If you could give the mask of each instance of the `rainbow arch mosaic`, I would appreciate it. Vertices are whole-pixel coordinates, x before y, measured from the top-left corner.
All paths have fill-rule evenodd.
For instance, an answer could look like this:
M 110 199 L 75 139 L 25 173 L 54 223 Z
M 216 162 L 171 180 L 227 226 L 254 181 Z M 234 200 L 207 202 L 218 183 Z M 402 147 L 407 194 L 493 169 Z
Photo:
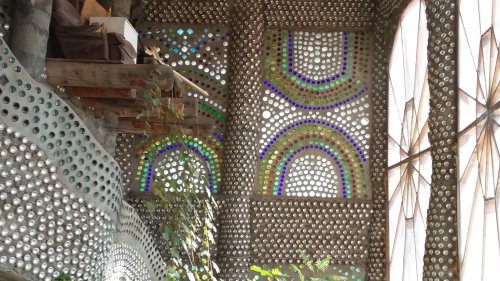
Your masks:
M 266 33 L 265 51 L 266 57 L 264 67 L 264 86 L 269 89 L 299 109 L 310 110 L 325 110 L 337 107 L 355 100 L 368 91 L 367 82 L 369 78 L 368 66 L 370 58 L 362 55 L 369 49 L 370 35 L 363 33 L 335 32 L 324 33 L 278 29 L 268 29 Z
M 176 164 L 175 153 L 184 149 L 189 149 L 196 155 L 191 162 L 208 180 L 196 183 L 197 186 L 207 186 L 214 192 L 218 192 L 220 180 L 220 165 L 223 148 L 223 140 L 222 135 L 225 126 L 226 116 L 228 69 L 228 49 L 230 32 L 227 26 L 220 25 L 202 26 L 194 24 L 164 23 L 156 23 L 152 25 L 146 22 L 141 22 L 137 27 L 144 44 L 149 46 L 153 45 L 157 47 L 163 60 L 178 72 L 208 92 L 210 96 L 205 96 L 186 88 L 186 96 L 196 98 L 198 105 L 197 119 L 196 123 L 205 124 L 211 128 L 198 135 L 196 141 L 198 147 L 192 144 L 194 137 L 180 137 L 176 140 L 168 140 L 173 143 L 155 151 L 149 151 L 150 155 L 144 154 L 144 162 L 138 172 L 137 180 L 139 180 L 141 190 L 146 191 L 151 187 L 152 181 L 162 173 L 166 173 L 165 177 L 170 180 L 175 178 L 174 172 Z M 145 169 L 144 164 L 154 168 L 162 164 L 164 169 L 155 173 L 154 169 Z M 191 129 L 197 129 L 196 125 Z M 170 161 L 165 160 L 167 157 Z
M 355 142 L 340 127 L 320 121 L 312 120 L 306 120 L 289 126 L 277 134 L 269 143 L 259 157 L 260 163 L 259 183 L 258 194 L 267 195 L 282 196 L 286 188 L 287 177 L 290 171 L 288 167 L 294 158 L 304 152 L 309 152 L 314 151 L 330 158 L 336 167 L 336 171 L 340 177 L 340 186 L 341 190 L 340 197 L 345 198 L 352 198 L 363 197 L 366 193 L 367 185 L 365 175 L 365 164 L 367 160 L 363 152 Z
M 193 136 L 164 137 L 150 143 L 144 150 L 140 157 L 136 180 L 140 183 L 140 191 L 148 192 L 155 183 L 156 171 L 157 166 L 165 163 L 169 167 L 159 167 L 160 172 L 162 172 L 166 175 L 176 172 L 175 162 L 177 163 L 175 159 L 177 153 L 183 150 L 189 150 L 196 159 L 191 159 L 194 163 L 197 159 L 204 164 L 197 167 L 203 169 L 206 177 L 206 182 L 207 186 L 211 192 L 215 193 L 219 190 L 221 176 L 220 175 L 221 158 L 220 155 L 222 149 L 223 137 L 216 133 L 214 133 L 205 138 L 209 141 L 205 142 Z M 172 158 L 162 161 L 165 157 Z
M 256 193 L 260 195 L 368 199 L 371 195 L 369 179 L 369 164 L 367 153 L 369 149 L 370 129 L 370 72 L 372 60 L 371 50 L 373 42 L 372 34 L 364 32 L 321 31 L 317 32 L 271 28 L 265 31 L 263 78 L 262 120 Z

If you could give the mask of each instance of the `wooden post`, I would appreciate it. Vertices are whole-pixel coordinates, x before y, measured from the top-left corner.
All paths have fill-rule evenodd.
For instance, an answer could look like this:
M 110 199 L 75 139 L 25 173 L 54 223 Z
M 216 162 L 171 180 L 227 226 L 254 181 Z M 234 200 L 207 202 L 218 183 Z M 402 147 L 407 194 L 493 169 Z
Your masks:
M 52 0 L 16 0 L 12 20 L 11 38 L 10 45 L 12 51 L 31 76 L 37 80 L 41 80 L 44 73 L 45 65 L 45 59 L 49 34 L 49 30 L 52 8 Z

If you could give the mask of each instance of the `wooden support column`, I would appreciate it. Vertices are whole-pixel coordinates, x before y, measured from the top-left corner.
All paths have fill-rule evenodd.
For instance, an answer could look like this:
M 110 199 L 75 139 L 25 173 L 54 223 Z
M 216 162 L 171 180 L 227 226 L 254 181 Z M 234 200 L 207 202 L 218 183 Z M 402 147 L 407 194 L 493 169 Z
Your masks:
M 52 8 L 52 0 L 15 0 L 15 6 L 12 18 L 12 22 L 10 46 L 11 50 L 32 77 L 37 80 L 41 80 L 45 67 L 45 60 L 49 35 L 49 30 Z

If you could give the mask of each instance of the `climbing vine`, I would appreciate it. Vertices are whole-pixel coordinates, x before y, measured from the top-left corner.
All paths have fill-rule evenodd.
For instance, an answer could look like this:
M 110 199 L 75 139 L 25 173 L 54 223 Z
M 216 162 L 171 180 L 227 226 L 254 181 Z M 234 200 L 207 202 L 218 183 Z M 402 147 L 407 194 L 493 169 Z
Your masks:
M 169 256 L 166 265 L 166 274 L 169 281 L 185 280 L 194 281 L 208 280 L 217 281 L 216 275 L 219 270 L 211 255 L 212 251 L 211 246 L 215 244 L 216 227 L 213 223 L 217 205 L 208 188 L 194 185 L 195 179 L 200 173 L 190 163 L 189 159 L 193 156 L 191 151 L 185 149 L 179 156 L 177 160 L 179 166 L 183 167 L 178 178 L 167 182 L 160 180 L 153 185 L 152 191 L 158 200 L 146 200 L 146 207 L 153 216 L 159 206 L 169 211 L 169 219 L 161 224 L 158 230 L 160 237 L 167 243 Z M 168 185 L 169 189 L 164 188 Z

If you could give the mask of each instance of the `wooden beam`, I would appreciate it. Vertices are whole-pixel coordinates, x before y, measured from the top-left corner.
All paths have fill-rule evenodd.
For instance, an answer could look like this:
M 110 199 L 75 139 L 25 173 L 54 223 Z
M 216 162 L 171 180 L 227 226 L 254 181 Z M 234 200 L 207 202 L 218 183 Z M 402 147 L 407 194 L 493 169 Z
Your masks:
M 205 130 L 209 130 L 215 128 L 215 122 L 212 118 L 208 117 L 203 117 L 195 117 L 185 118 L 182 120 L 178 120 L 175 122 L 167 122 L 166 124 L 170 126 L 179 126 L 185 128 L 197 128 Z M 157 118 L 150 118 L 146 119 L 146 118 L 139 119 L 135 118 L 121 118 L 118 120 L 129 121 L 159 124 L 165 124 L 164 120 Z
M 70 86 L 65 88 L 66 93 L 71 97 L 94 98 L 108 98 L 131 99 L 137 99 L 136 89 L 106 89 L 98 88 L 76 87 L 72 87 Z
M 133 100 L 113 99 L 82 98 L 80 98 L 81 105 L 94 108 L 98 116 L 103 116 L 125 118 L 135 118 L 143 111 L 139 105 L 140 101 Z M 192 118 L 198 116 L 198 104 L 197 99 L 190 97 L 186 97 L 182 98 L 168 98 L 162 99 L 165 105 L 170 101 L 176 106 L 183 105 L 184 107 L 184 118 Z M 151 113 L 151 118 L 158 118 L 157 114 Z
M 86 62 L 78 62 L 67 60 L 47 60 L 46 63 L 48 82 L 53 85 L 83 87 L 113 89 L 147 89 L 153 87 L 156 83 L 161 89 L 169 91 L 173 88 L 174 74 L 171 67 L 151 64 L 113 64 Z
M 185 77 L 174 70 L 172 70 L 174 74 L 175 77 L 184 82 L 184 85 L 188 88 L 189 88 L 195 92 L 200 93 L 206 96 L 210 96 L 209 95 L 206 91 L 202 89 Z M 164 66 L 168 66 L 163 60 L 159 54 L 157 49 L 154 45 L 147 48 L 146 49 L 146 53 L 153 56 L 157 63 L 158 63 Z
M 184 129 L 199 131 L 208 131 L 214 128 L 210 126 L 200 124 L 196 125 L 192 120 L 186 119 L 182 121 L 177 124 L 167 124 L 134 120 L 126 119 L 119 119 L 118 123 L 116 127 L 107 127 L 112 128 L 119 132 L 140 134 L 146 132 L 157 134 L 163 134 L 168 132 L 168 126 L 178 126 Z
M 166 105 L 170 103 L 172 103 L 175 105 L 183 104 L 184 106 L 184 116 L 185 118 L 194 117 L 198 116 L 198 101 L 197 99 L 193 97 L 189 97 L 185 96 L 186 97 L 178 98 L 162 98 L 162 103 Z M 138 97 L 137 100 L 139 103 L 143 103 L 146 101 L 143 101 L 142 97 Z
M 46 58 L 46 62 L 49 61 L 71 62 L 75 62 L 90 63 L 88 62 L 99 64 L 122 64 L 124 63 L 120 60 L 99 60 L 79 59 L 75 59 L 57 58 Z
M 119 133 L 135 134 L 139 134 L 139 135 L 143 134 L 160 135 L 165 135 L 167 132 L 167 130 L 163 128 L 159 129 L 152 130 L 150 129 L 148 130 L 132 128 L 122 128 L 108 127 L 108 129 L 112 129 Z M 208 130 L 201 129 L 177 128 L 174 130 L 174 134 L 181 135 L 185 134 L 186 135 L 191 135 L 206 134 Z
M 131 117 L 138 116 L 141 112 L 140 108 L 131 104 L 131 106 L 122 106 L 118 104 L 113 105 L 106 102 L 102 99 L 88 98 L 80 98 L 81 105 L 93 108 L 96 112 L 96 117 Z
M 190 89 L 194 92 L 202 94 L 207 97 L 209 96 L 208 92 L 205 91 L 185 77 L 177 72 L 178 71 L 173 70 L 173 72 L 175 76 L 176 77 L 185 83 L 186 88 Z

